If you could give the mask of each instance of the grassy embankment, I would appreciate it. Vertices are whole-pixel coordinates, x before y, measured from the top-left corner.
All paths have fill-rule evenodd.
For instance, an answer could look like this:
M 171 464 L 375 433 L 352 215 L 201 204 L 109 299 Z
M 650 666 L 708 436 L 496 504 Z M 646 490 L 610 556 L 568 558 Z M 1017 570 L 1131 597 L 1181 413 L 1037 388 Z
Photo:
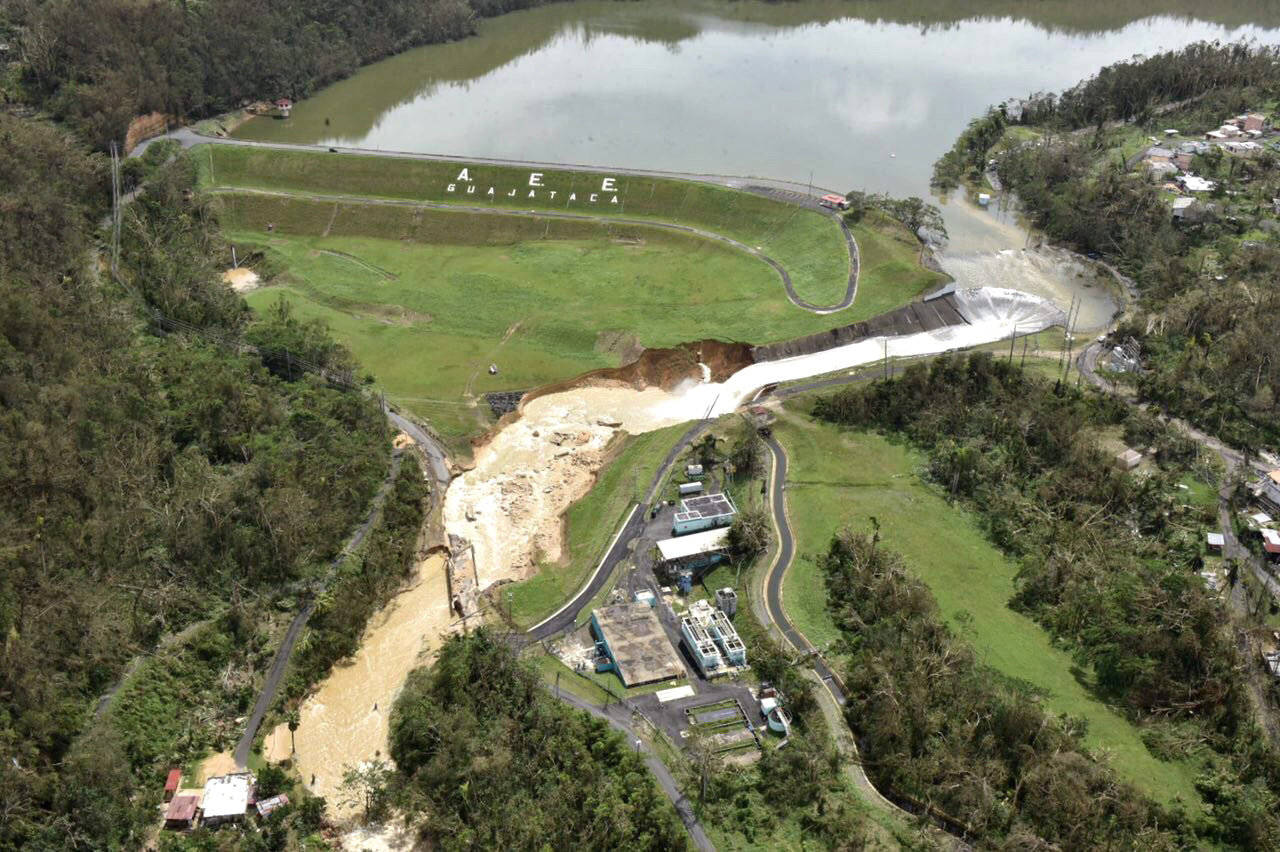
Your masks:
M 489 412 L 473 403 L 485 391 L 534 386 L 618 362 L 628 345 L 667 346 L 706 337 L 763 342 L 810 333 L 877 313 L 906 301 L 936 282 L 939 276 L 918 266 L 916 240 L 896 223 L 877 218 L 855 228 L 862 254 L 862 276 L 855 308 L 829 317 L 815 315 L 789 304 L 775 272 L 757 258 L 713 241 L 656 228 L 427 210 L 410 205 L 390 206 L 242 194 L 222 196 L 222 223 L 230 240 L 267 249 L 274 267 L 287 269 L 279 285 L 249 295 L 256 308 L 285 293 L 303 315 L 325 319 L 398 403 L 430 419 L 455 448 L 466 451 L 462 439 L 490 423 Z M 677 181 L 648 181 L 643 204 L 631 203 L 625 215 L 687 222 L 749 239 L 748 231 L 775 233 L 781 247 L 764 246 L 787 265 L 804 296 L 801 278 L 827 263 L 825 274 L 843 282 L 848 257 L 837 229 L 826 218 L 757 196 Z M 206 185 L 407 197 L 427 178 L 398 172 L 440 165 L 416 161 L 210 148 L 196 151 Z M 568 183 L 598 179 L 598 175 L 567 175 Z M 670 204 L 667 217 L 645 213 Z M 501 368 L 496 378 L 484 369 L 493 361 Z
M 917 471 L 924 457 L 877 434 L 847 432 L 797 413 L 808 406 L 802 397 L 788 404 L 789 414 L 775 429 L 789 456 L 788 511 L 797 541 L 797 554 L 784 583 L 784 605 L 795 624 L 815 645 L 823 646 L 839 637 L 826 608 L 825 585 L 816 561 L 836 531 L 846 526 L 865 530 L 876 517 L 885 545 L 902 554 L 913 571 L 929 586 L 951 628 L 973 646 L 984 663 L 1039 695 L 1046 709 L 1088 720 L 1087 746 L 1108 753 L 1118 774 L 1166 803 L 1179 796 L 1193 808 L 1201 801 L 1192 783 L 1197 770 L 1191 764 L 1160 762 L 1145 747 L 1138 728 L 1093 696 L 1087 685 L 1089 677 L 1036 623 L 1009 608 L 1017 567 L 987 541 L 974 520 L 921 481 Z
M 210 145 L 196 153 L 204 186 L 241 188 L 413 201 L 436 201 L 525 211 L 543 210 L 646 219 L 685 224 L 730 237 L 774 257 L 788 269 L 799 296 L 819 304 L 834 304 L 843 297 L 847 284 L 848 256 L 839 229 L 828 216 L 756 195 L 702 183 L 658 178 L 430 161 L 426 160 Z M 539 174 L 540 187 L 530 187 L 531 174 Z M 456 179 L 466 167 L 471 184 Z M 602 190 L 606 180 L 611 180 L 614 190 Z

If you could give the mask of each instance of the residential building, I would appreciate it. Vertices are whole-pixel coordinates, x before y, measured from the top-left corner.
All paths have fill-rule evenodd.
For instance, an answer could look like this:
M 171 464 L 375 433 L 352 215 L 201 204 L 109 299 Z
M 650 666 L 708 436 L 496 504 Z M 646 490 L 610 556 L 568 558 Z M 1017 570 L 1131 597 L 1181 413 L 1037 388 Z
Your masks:
M 172 830 L 184 830 L 192 828 L 195 823 L 200 803 L 200 797 L 195 795 L 181 795 L 173 798 L 167 806 L 164 819 L 165 828 Z
M 245 817 L 253 791 L 255 780 L 252 774 L 244 772 L 211 778 L 206 784 L 202 798 L 202 823 L 212 827 L 224 823 L 239 821 Z

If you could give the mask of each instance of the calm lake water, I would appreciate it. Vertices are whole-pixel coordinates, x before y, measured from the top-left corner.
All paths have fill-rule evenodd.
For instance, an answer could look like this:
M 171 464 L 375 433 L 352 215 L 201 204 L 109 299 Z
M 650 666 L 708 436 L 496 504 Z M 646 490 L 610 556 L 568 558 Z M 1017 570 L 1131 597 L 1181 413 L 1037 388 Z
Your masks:
M 823 187 L 927 196 L 932 164 L 969 120 L 1004 98 L 1064 88 L 1114 60 L 1174 48 L 1202 39 L 1280 41 L 1280 3 L 1263 0 L 985 0 L 932 0 L 764 3 L 701 0 L 680 2 L 568 2 L 481 22 L 479 37 L 418 49 L 373 65 L 297 105 L 290 120 L 253 119 L 236 132 L 242 138 L 547 161 L 763 176 L 808 181 Z M 952 254 L 1022 246 L 1017 228 L 990 227 L 993 216 L 954 200 L 946 207 Z

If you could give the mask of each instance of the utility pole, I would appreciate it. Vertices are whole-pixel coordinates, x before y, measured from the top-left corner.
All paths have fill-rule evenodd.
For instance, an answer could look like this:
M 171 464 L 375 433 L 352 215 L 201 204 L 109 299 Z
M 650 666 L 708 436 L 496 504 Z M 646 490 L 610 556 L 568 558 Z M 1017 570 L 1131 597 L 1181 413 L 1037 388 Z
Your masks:
M 887 356 L 887 346 L 888 342 L 887 338 L 882 338 L 883 356 L 883 377 L 886 381 L 889 377 L 889 370 Z
M 1014 351 L 1014 346 L 1017 333 L 1017 324 L 1015 323 L 1011 331 L 1010 342 L 1010 347 L 1008 361 L 1011 364 Z
M 1029 337 L 1024 335 L 1024 345 L 1021 357 L 1020 366 L 1020 370 L 1025 370 L 1025 361 L 1027 352 Z
M 121 180 L 119 154 L 116 142 L 112 140 L 110 147 L 112 186 L 112 238 L 111 261 L 111 275 L 113 280 L 118 280 L 118 271 L 120 248 L 121 224 Z

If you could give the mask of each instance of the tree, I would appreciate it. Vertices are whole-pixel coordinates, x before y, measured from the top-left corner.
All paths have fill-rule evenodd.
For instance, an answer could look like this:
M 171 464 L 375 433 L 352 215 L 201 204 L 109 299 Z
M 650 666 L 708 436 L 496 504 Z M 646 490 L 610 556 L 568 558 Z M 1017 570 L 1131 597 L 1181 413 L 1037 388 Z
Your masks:
M 393 772 L 384 760 L 376 759 L 355 766 L 345 765 L 342 783 L 340 788 L 341 802 L 344 806 L 361 808 L 365 822 L 381 817 L 386 810 L 390 782 Z
M 294 735 L 300 723 L 300 715 L 296 706 L 289 708 L 286 714 L 286 722 L 291 738 L 291 755 L 296 754 L 296 745 Z
M 717 450 L 717 445 L 721 439 L 711 433 L 707 433 L 698 443 L 695 447 L 695 454 L 699 462 L 705 469 L 709 469 L 715 465 L 719 460 L 719 454 Z
M 762 472 L 763 466 L 763 442 L 755 428 L 749 428 L 744 436 L 735 446 L 730 455 L 729 460 L 733 467 L 735 472 L 747 476 L 755 476 Z
M 769 518 L 763 509 L 753 507 L 741 511 L 729 529 L 728 540 L 731 553 L 735 559 L 746 561 L 754 558 L 762 553 L 768 548 L 771 539 Z

